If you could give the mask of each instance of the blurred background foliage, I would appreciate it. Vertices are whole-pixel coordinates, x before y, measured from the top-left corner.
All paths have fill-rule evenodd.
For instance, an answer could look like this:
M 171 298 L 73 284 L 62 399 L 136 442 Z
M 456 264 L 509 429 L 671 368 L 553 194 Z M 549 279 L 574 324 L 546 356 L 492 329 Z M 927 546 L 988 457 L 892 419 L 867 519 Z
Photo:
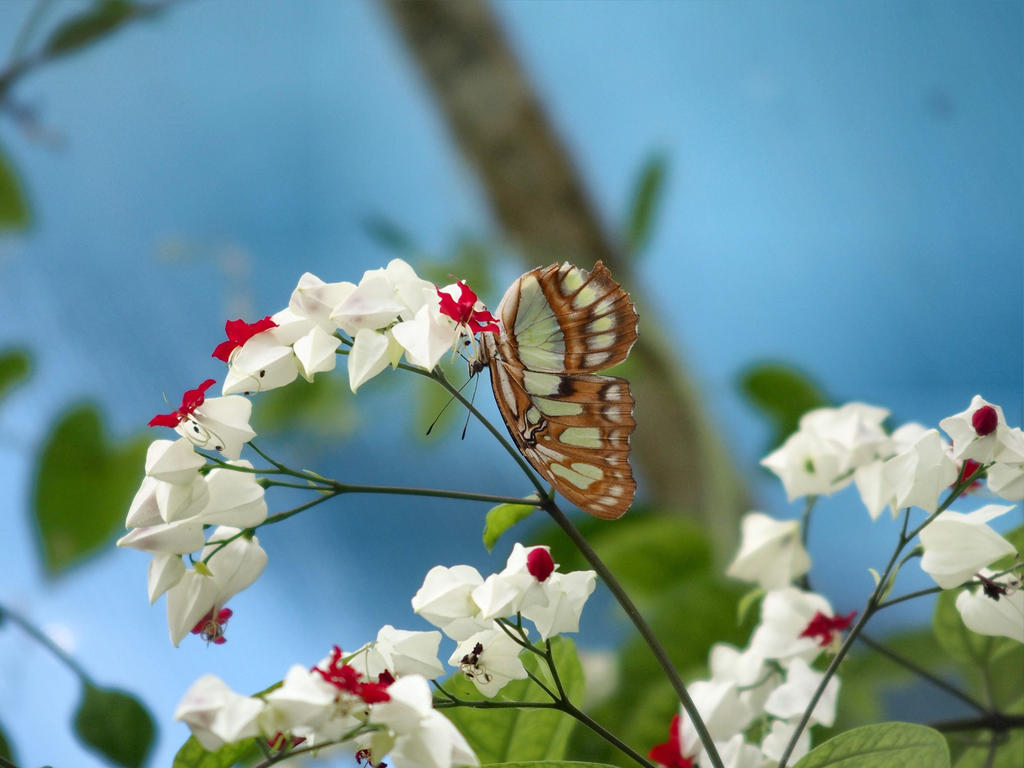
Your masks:
M 601 258 L 634 296 L 641 319 L 640 343 L 616 373 L 630 377 L 638 404 L 633 461 L 641 480 L 640 503 L 622 522 L 580 521 L 585 534 L 634 595 L 685 676 L 701 676 L 712 642 L 744 643 L 754 616 L 737 617 L 744 589 L 719 575 L 736 537 L 738 517 L 753 506 L 795 515 L 754 464 L 811 408 L 856 397 L 894 408 L 898 418 L 935 422 L 981 390 L 1019 424 L 1021 403 L 1020 232 L 1021 172 L 1019 126 L 1021 6 L 837 4 L 827 11 L 789 2 L 775 12 L 740 6 L 531 4 L 429 1 L 234 7 L 222 1 L 17 0 L 0 7 L 0 42 L 9 53 L 0 73 L 0 282 L 5 320 L 0 339 L 0 432 L 5 446 L 3 536 L 10 553 L 0 605 L 15 606 L 86 667 L 72 680 L 0 620 L 0 659 L 28 658 L 0 687 L 0 754 L 32 764 L 165 764 L 188 734 L 168 716 L 190 680 L 215 670 L 241 689 L 262 689 L 294 661 L 314 661 L 330 644 L 359 645 L 383 622 L 412 627 L 407 602 L 429 564 L 464 562 L 497 571 L 514 536 L 549 543 L 564 571 L 584 566 L 565 540 L 532 517 L 501 539 L 492 558 L 478 545 L 484 517 L 445 505 L 359 504 L 264 534 L 272 565 L 242 604 L 227 654 L 170 648 L 159 611 L 144 605 L 144 562 L 111 547 L 141 476 L 148 416 L 216 369 L 199 368 L 228 316 L 258 317 L 282 307 L 301 271 L 348 281 L 398 255 L 438 284 L 464 278 L 493 306 L 521 269 L 566 258 L 587 268 Z M 280 459 L 347 479 L 514 492 L 524 486 L 474 427 L 460 443 L 464 414 L 451 407 L 417 446 L 448 400 L 441 389 L 386 375 L 356 399 L 340 373 L 259 396 L 253 425 Z M 629 635 L 606 594 L 578 640 L 595 679 L 595 714 L 641 751 L 660 741 L 676 703 L 646 651 Z M 944 598 L 934 608 L 942 648 L 918 624 L 932 606 L 886 627 L 888 646 L 1020 709 L 1018 679 L 981 667 L 1023 668 L 1015 648 L 974 648 Z M 877 654 L 858 654 L 847 664 L 837 730 L 874 720 L 952 718 L 960 711 Z M 815 585 L 845 611 L 863 594 L 849 583 L 888 544 L 848 544 L 876 533 L 847 514 L 814 528 Z M 543 756 L 621 762 L 586 733 L 557 724 Z M 844 132 L 850 117 L 830 92 L 831 80 L 800 80 L 808 61 L 822 65 L 860 99 L 862 137 Z M 721 90 L 722 72 L 694 67 L 762 37 L 739 84 Z M 850 47 L 837 54 L 808 41 L 838 24 L 853 24 Z M 397 564 L 374 572 L 350 564 L 367 548 L 380 548 Z M 954 743 L 958 766 L 982 765 L 987 756 L 968 736 Z M 748 197 L 747 184 L 766 175 L 779 184 Z M 849 180 L 828 177 L 832 153 L 840 155 Z M 310 538 L 337 541 L 336 550 L 310 555 Z M 684 55 L 680 30 L 702 44 Z M 134 693 L 99 687 L 91 673 Z M 789 215 L 788 225 L 770 221 L 764 211 Z M 454 362 L 449 376 L 464 380 L 464 363 Z M 737 167 L 723 152 L 743 148 Z

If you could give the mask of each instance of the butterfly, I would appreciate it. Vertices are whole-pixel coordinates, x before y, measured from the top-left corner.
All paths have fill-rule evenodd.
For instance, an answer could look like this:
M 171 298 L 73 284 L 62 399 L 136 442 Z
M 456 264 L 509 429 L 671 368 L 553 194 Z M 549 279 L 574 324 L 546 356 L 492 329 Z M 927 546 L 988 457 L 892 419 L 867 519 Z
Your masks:
M 620 518 L 632 504 L 636 485 L 629 462 L 629 438 L 635 427 L 634 402 L 627 379 L 595 373 L 624 361 L 637 338 L 637 314 L 627 292 L 612 278 L 608 269 L 599 260 L 590 273 L 567 262 L 529 271 L 514 282 L 506 292 L 497 309 L 501 333 L 483 333 L 477 368 L 489 367 L 492 387 L 499 411 L 516 446 L 533 467 L 568 500 L 598 518 Z

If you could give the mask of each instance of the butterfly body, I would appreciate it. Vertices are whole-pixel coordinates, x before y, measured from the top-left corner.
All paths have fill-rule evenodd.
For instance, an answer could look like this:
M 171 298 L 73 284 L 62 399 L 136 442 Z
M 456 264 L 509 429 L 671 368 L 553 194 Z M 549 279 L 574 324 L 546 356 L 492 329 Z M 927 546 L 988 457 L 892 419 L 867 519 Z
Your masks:
M 629 461 L 629 438 L 635 427 L 632 396 L 626 379 L 596 373 L 624 360 L 637 337 L 637 314 L 627 294 L 600 261 L 590 273 L 567 263 L 535 269 L 523 275 L 508 289 L 497 310 L 501 334 L 483 333 L 480 364 L 489 366 L 493 391 L 501 414 L 516 445 L 534 468 L 571 502 L 599 518 L 618 518 L 629 509 L 636 489 Z

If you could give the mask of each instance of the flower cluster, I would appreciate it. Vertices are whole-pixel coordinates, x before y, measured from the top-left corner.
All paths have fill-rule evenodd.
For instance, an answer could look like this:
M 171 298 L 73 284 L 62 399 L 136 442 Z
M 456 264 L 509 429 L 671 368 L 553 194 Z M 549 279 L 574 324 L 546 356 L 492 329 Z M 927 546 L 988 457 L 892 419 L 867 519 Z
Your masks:
M 735 768 L 759 768 L 768 761 L 778 761 L 824 676 L 811 666 L 817 658 L 835 648 L 841 632 L 851 624 L 855 614 L 835 615 L 826 597 L 793 586 L 792 582 L 807 572 L 811 562 L 801 543 L 798 523 L 776 521 L 755 511 L 744 518 L 740 551 L 728 569 L 729 576 L 758 583 L 766 592 L 761 603 L 760 618 L 747 647 L 742 650 L 726 644 L 715 644 L 709 655 L 710 677 L 692 683 L 687 687 L 724 763 Z M 693 723 L 685 713 L 673 718 L 668 741 L 650 750 L 651 760 L 675 768 L 690 768 L 709 764 Z M 832 725 L 840 680 L 833 676 L 811 714 L 810 724 Z M 792 758 L 799 759 L 810 747 L 809 733 L 803 732 Z
M 256 539 L 242 533 L 262 523 L 268 517 L 264 491 L 250 471 L 253 466 L 244 460 L 224 461 L 224 467 L 201 473 L 207 460 L 195 451 L 189 438 L 174 440 L 155 440 L 147 449 L 146 475 L 133 500 L 125 524 L 131 530 L 117 542 L 119 546 L 141 550 L 153 554 L 148 573 L 148 591 L 151 604 L 166 592 L 170 641 L 176 646 L 190 630 L 203 634 L 209 641 L 223 642 L 222 625 L 231 614 L 221 610 L 228 599 L 251 584 L 262 571 L 268 558 Z M 182 556 L 201 551 L 188 569 Z M 187 418 L 188 423 L 202 423 L 203 416 L 193 412 Z
M 434 709 L 428 676 L 435 676 L 443 670 L 436 656 L 441 633 L 403 631 L 387 626 L 380 630 L 377 640 L 346 657 L 336 646 L 327 657 L 310 669 L 298 664 L 291 667 L 280 685 L 258 696 L 239 695 L 215 675 L 204 675 L 189 688 L 175 712 L 175 718 L 186 723 L 201 746 L 210 751 L 252 737 L 264 739 L 269 748 L 283 754 L 302 744 L 304 748 L 340 745 L 351 749 L 360 761 L 379 766 L 386 754 L 396 768 L 474 766 L 479 763 L 465 739 L 448 719 Z
M 257 392 L 284 386 L 301 375 L 310 382 L 315 374 L 335 368 L 337 350 L 343 341 L 337 332 L 343 332 L 351 343 L 347 364 L 350 387 L 353 391 L 389 366 L 397 366 L 403 356 L 411 364 L 431 371 L 447 351 L 456 347 L 460 340 L 477 332 L 498 332 L 496 321 L 463 282 L 440 288 L 418 276 L 406 262 L 395 258 L 384 268 L 366 271 L 358 284 L 347 282 L 326 283 L 311 273 L 303 274 L 292 294 L 288 307 L 250 326 L 237 319 L 226 324 L 227 341 L 218 346 L 213 355 L 228 362 L 229 368 L 223 387 L 224 394 Z
M 578 631 L 580 614 L 586 601 L 595 588 L 596 574 L 592 571 L 558 572 L 547 547 L 527 548 L 516 542 L 505 569 L 484 579 L 476 569 L 468 565 L 438 566 L 431 569 L 412 601 L 414 611 L 459 644 L 448 662 L 459 668 L 484 696 L 493 697 L 509 680 L 526 678 L 527 673 L 518 657 L 523 648 L 495 623 L 496 619 L 518 615 L 532 622 L 541 638 L 545 640 L 562 633 Z

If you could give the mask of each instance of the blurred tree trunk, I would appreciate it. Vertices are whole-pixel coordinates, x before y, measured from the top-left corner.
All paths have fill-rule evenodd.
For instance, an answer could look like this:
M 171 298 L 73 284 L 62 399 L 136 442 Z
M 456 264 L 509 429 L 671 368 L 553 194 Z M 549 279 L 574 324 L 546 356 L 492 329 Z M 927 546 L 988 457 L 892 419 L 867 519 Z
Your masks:
M 631 376 L 638 424 L 633 443 L 641 480 L 640 492 L 656 505 L 702 520 L 713 532 L 720 547 L 736 539 L 738 516 L 748 511 L 746 489 L 680 360 L 680 356 L 656 322 L 661 313 L 642 295 L 629 257 L 602 224 L 567 151 L 554 130 L 486 3 L 481 0 L 381 0 L 432 92 L 462 154 L 477 173 L 498 221 L 530 267 L 567 259 L 586 268 L 601 259 L 628 289 L 639 310 L 641 333 L 630 357 L 637 373 Z

